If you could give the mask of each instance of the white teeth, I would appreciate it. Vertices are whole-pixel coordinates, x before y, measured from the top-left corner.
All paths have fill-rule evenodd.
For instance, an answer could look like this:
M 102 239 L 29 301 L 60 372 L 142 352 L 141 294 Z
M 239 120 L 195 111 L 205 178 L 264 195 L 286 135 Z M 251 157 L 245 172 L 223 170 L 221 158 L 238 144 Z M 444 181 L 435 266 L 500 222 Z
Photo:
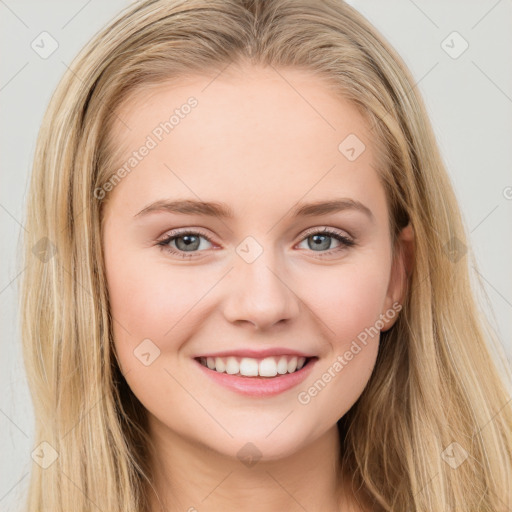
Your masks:
M 240 363 L 240 365 L 239 370 L 241 375 L 248 376 L 257 376 L 258 374 L 258 362 L 254 359 L 247 358 L 243 358 Z
M 282 356 L 277 364 L 277 371 L 279 374 L 283 374 L 287 373 L 288 369 L 288 363 L 286 357 Z
M 261 376 L 262 377 L 274 377 L 277 375 L 283 375 L 287 373 L 293 373 L 303 368 L 306 361 L 305 357 L 290 356 L 268 357 L 260 360 L 246 357 L 240 358 L 231 356 L 226 358 L 218 357 L 214 358 L 210 357 L 205 358 L 201 357 L 199 362 L 205 366 L 220 373 L 225 373 L 233 375 L 238 374 L 249 377 Z
M 259 364 L 259 375 L 266 377 L 273 377 L 277 375 L 277 366 L 274 357 L 269 357 L 262 360 Z
M 226 367 L 226 373 L 231 374 L 235 374 L 239 373 L 240 366 L 238 362 L 235 357 L 229 357 L 227 358 Z
M 294 372 L 296 370 L 297 366 L 297 357 L 293 356 L 288 363 L 287 367 L 287 371 L 290 373 Z
M 215 367 L 216 371 L 221 372 L 221 373 L 226 371 L 226 366 L 222 358 L 215 358 Z

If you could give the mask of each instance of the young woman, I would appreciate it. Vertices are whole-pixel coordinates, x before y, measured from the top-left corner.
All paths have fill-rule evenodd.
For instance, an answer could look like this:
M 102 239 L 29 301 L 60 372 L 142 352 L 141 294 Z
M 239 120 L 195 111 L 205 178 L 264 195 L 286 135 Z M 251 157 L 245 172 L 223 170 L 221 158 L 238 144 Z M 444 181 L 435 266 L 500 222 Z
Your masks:
M 461 216 L 422 101 L 404 62 L 362 16 L 340 0 L 313 2 L 297 0 L 147 0 L 131 5 L 84 48 L 60 83 L 46 113 L 37 146 L 27 212 L 25 265 L 22 299 L 24 356 L 35 408 L 37 438 L 27 511 L 344 511 L 503 511 L 512 508 L 512 414 L 510 406 L 509 370 L 492 333 L 479 312 L 470 284 L 468 242 Z

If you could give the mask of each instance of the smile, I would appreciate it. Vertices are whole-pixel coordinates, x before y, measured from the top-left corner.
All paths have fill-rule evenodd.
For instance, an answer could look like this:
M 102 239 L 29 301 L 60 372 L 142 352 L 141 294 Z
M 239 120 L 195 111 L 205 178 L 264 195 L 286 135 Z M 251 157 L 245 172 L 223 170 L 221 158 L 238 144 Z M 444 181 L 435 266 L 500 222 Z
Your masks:
M 305 380 L 310 374 L 318 360 L 318 357 L 309 357 L 285 355 L 279 356 L 270 356 L 262 358 L 240 357 L 231 356 L 225 357 L 199 357 L 192 359 L 202 374 L 212 382 L 235 393 L 258 398 L 268 397 L 280 394 L 297 386 Z
M 280 375 L 291 374 L 303 368 L 309 358 L 283 355 L 278 357 L 268 357 L 259 359 L 246 357 L 202 357 L 198 358 L 199 362 L 204 366 L 219 373 L 226 373 L 230 375 L 236 375 L 248 377 L 273 377 Z

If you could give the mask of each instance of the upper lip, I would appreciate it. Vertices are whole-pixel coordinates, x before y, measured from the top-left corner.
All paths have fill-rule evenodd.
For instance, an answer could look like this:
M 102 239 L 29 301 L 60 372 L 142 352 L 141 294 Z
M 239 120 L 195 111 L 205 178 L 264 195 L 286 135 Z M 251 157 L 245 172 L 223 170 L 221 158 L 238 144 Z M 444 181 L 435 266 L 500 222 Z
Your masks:
M 220 351 L 221 352 L 202 354 L 195 357 L 213 357 L 211 358 L 220 357 L 245 357 L 258 359 L 268 357 L 286 355 L 309 358 L 315 357 L 316 356 L 304 352 L 286 348 L 274 347 L 276 348 L 262 349 L 257 350 L 255 349 L 244 349 Z

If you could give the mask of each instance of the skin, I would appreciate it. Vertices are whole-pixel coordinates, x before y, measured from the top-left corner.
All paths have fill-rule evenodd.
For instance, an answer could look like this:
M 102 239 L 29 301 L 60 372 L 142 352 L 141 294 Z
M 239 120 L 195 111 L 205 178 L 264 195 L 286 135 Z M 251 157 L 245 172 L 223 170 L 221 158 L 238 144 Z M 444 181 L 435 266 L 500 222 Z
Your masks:
M 135 94 L 117 113 L 130 130 L 118 123 L 113 138 L 126 149 L 126 158 L 143 144 L 148 134 L 192 95 L 199 103 L 108 195 L 104 216 L 104 252 L 117 356 L 129 386 L 148 412 L 149 429 L 155 448 L 151 458 L 158 500 L 152 493 L 152 511 L 168 510 L 335 511 L 364 510 L 347 489 L 350 476 L 341 473 L 337 464 L 340 447 L 336 423 L 358 399 L 372 374 L 380 337 L 373 337 L 308 404 L 298 403 L 297 394 L 307 389 L 347 351 L 358 335 L 404 298 L 405 253 L 400 251 L 393 265 L 386 197 L 377 175 L 369 130 L 359 112 L 349 103 L 333 95 L 320 80 L 304 71 L 252 67 L 180 82 L 166 83 L 149 94 Z M 320 357 L 313 372 L 302 384 L 277 396 L 262 398 L 242 396 L 211 382 L 192 359 L 203 353 L 242 348 L 261 349 L 278 346 L 301 350 Z M 234 210 L 234 219 L 159 211 L 142 217 L 135 215 L 152 202 L 165 198 L 224 202 Z M 298 201 L 306 203 L 343 197 L 360 201 L 372 211 L 373 221 L 359 211 L 349 210 L 311 217 L 293 218 L 290 213 Z M 173 230 L 185 228 L 205 232 L 213 242 L 201 238 L 201 244 L 186 260 L 156 244 Z M 330 237 L 318 251 L 305 230 L 327 227 L 358 242 L 348 248 Z M 350 132 L 364 142 L 366 150 L 351 162 L 337 148 Z M 248 235 L 254 238 L 264 251 L 254 262 L 248 264 L 235 250 Z M 137 346 L 148 337 L 161 353 L 148 367 L 133 355 Z M 262 453 L 260 461 L 248 468 L 236 455 L 248 441 Z M 400 242 L 404 248 L 412 243 L 410 226 L 402 231 Z M 178 253 L 184 247 L 183 237 L 169 244 Z M 391 328 L 397 316 L 385 321 L 382 331 Z

